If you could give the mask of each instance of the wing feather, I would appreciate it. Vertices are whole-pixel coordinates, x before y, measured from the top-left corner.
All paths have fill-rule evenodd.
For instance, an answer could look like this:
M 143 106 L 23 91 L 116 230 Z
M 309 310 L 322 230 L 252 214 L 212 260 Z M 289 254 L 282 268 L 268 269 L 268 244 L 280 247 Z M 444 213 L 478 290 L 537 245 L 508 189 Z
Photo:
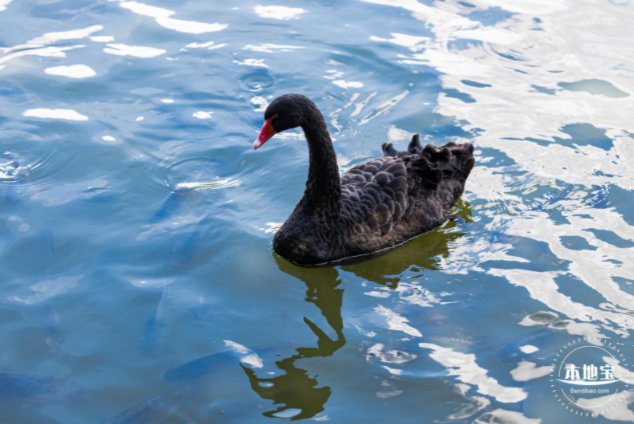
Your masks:
M 411 211 L 408 200 L 408 189 L 407 168 L 405 163 L 401 158 L 394 156 L 384 156 L 384 157 L 358 166 L 351 169 L 342 177 L 342 193 L 344 197 L 344 213 L 350 216 L 361 217 L 364 223 L 373 230 L 379 232 L 383 235 L 391 231 L 394 224 L 405 216 L 406 212 Z

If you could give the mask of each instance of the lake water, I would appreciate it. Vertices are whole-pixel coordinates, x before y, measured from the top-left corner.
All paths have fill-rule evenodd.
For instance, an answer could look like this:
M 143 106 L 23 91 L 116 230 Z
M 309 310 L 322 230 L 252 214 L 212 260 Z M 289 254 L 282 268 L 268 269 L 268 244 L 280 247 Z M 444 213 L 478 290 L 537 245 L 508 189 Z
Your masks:
M 0 415 L 2 423 L 263 423 L 278 419 L 341 423 L 513 423 L 592 423 L 634 421 L 634 376 L 627 362 L 634 360 L 634 25 L 634 5 L 628 0 L 503 0 L 427 1 L 405 0 L 257 2 L 39 0 L 0 0 Z M 307 171 L 307 149 L 300 132 L 279 135 L 255 153 L 251 148 L 268 101 L 286 92 L 301 92 L 314 99 L 328 120 L 342 170 L 378 156 L 385 140 L 402 149 L 414 132 L 428 142 L 472 142 L 478 160 L 457 211 L 460 218 L 383 256 L 350 265 L 312 269 L 295 267 L 272 253 L 272 236 L 302 195 Z M 571 405 L 551 384 L 569 346 L 603 347 L 623 389 L 607 403 Z

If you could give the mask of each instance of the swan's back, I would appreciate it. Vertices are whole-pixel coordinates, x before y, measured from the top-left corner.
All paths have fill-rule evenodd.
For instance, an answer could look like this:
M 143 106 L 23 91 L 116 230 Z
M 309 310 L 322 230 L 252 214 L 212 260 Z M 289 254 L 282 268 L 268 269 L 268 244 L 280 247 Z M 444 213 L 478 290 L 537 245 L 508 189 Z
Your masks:
M 400 152 L 395 150 L 391 144 L 383 144 L 384 156 L 352 168 L 342 176 L 341 183 L 342 196 L 341 201 L 341 226 L 346 227 L 348 256 L 352 256 L 383 249 L 400 244 L 441 224 L 447 219 L 448 211 L 455 203 L 463 192 L 465 182 L 474 164 L 473 153 L 473 146 L 469 144 L 460 145 L 453 143 L 437 148 L 431 145 L 422 148 L 419 143 L 418 136 L 414 136 L 407 151 Z

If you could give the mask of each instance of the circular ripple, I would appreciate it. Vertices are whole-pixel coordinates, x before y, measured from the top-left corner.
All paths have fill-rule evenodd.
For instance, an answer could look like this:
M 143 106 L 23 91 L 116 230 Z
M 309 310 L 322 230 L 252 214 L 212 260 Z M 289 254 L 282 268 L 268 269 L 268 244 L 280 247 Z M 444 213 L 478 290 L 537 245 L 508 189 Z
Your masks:
M 239 184 L 239 180 L 230 178 L 219 178 L 218 165 L 215 160 L 205 157 L 191 157 L 176 162 L 167 166 L 165 175 L 163 179 L 163 185 L 173 191 L 178 190 L 187 190 L 201 188 L 222 188 Z
M 266 69 L 258 69 L 257 71 L 251 72 L 244 75 L 240 77 L 239 82 L 240 87 L 244 90 L 252 92 L 260 92 L 269 87 L 273 85 L 273 78 L 271 77 Z
M 22 183 L 39 186 L 48 184 L 47 181 L 51 179 L 53 175 L 58 169 L 56 163 L 62 161 L 58 153 L 58 149 L 48 149 L 43 152 L 32 152 L 35 158 L 30 158 L 12 151 L 5 151 L 0 158 L 0 183 Z
M 5 183 L 15 183 L 24 176 L 28 174 L 29 169 L 28 166 L 23 166 L 17 158 L 15 158 L 13 153 L 9 152 L 5 152 L 3 156 L 0 160 L 0 182 Z

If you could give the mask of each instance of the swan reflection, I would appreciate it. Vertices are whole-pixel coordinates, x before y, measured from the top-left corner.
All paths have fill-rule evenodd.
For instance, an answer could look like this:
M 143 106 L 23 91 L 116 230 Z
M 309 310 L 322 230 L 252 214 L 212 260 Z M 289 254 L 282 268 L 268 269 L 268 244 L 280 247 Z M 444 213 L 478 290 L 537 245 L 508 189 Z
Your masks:
M 343 346 L 346 342 L 343 332 L 343 323 L 341 311 L 344 290 L 341 286 L 341 280 L 335 268 L 302 268 L 294 265 L 275 255 L 275 259 L 280 270 L 303 281 L 307 287 L 305 300 L 316 305 L 336 336 L 332 338 L 316 324 L 305 316 L 303 320 L 317 338 L 317 345 L 313 347 L 298 347 L 294 354 L 275 363 L 282 374 L 272 377 L 259 377 L 253 369 L 241 365 L 249 379 L 252 388 L 261 398 L 271 400 L 280 406 L 263 414 L 269 417 L 281 417 L 286 412 L 299 411 L 292 419 L 310 418 L 322 411 L 331 394 L 330 387 L 319 387 L 319 383 L 315 377 L 311 377 L 306 370 L 297 366 L 297 361 L 301 359 L 330 356 Z
M 322 412 L 332 393 L 331 387 L 321 385 L 317 378 L 306 369 L 298 365 L 299 360 L 311 358 L 329 357 L 344 346 L 346 342 L 342 312 L 344 288 L 342 284 L 342 277 L 347 271 L 363 279 L 378 284 L 380 288 L 391 291 L 398 290 L 400 275 L 409 270 L 419 272 L 423 269 L 436 270 L 441 260 L 449 255 L 449 245 L 463 235 L 452 231 L 455 226 L 455 222 L 449 222 L 442 229 L 430 232 L 392 251 L 369 260 L 343 265 L 339 267 L 305 268 L 294 265 L 273 253 L 279 270 L 303 281 L 306 286 L 306 301 L 317 307 L 331 329 L 324 329 L 308 318 L 303 316 L 303 321 L 317 338 L 315 346 L 297 347 L 292 355 L 279 360 L 274 364 L 282 372 L 274 376 L 260 375 L 261 371 L 241 364 L 252 388 L 261 398 L 273 401 L 277 408 L 262 413 L 268 417 L 282 417 L 296 420 L 310 418 Z M 467 220 L 470 213 L 467 203 L 460 203 L 458 212 L 459 216 Z

